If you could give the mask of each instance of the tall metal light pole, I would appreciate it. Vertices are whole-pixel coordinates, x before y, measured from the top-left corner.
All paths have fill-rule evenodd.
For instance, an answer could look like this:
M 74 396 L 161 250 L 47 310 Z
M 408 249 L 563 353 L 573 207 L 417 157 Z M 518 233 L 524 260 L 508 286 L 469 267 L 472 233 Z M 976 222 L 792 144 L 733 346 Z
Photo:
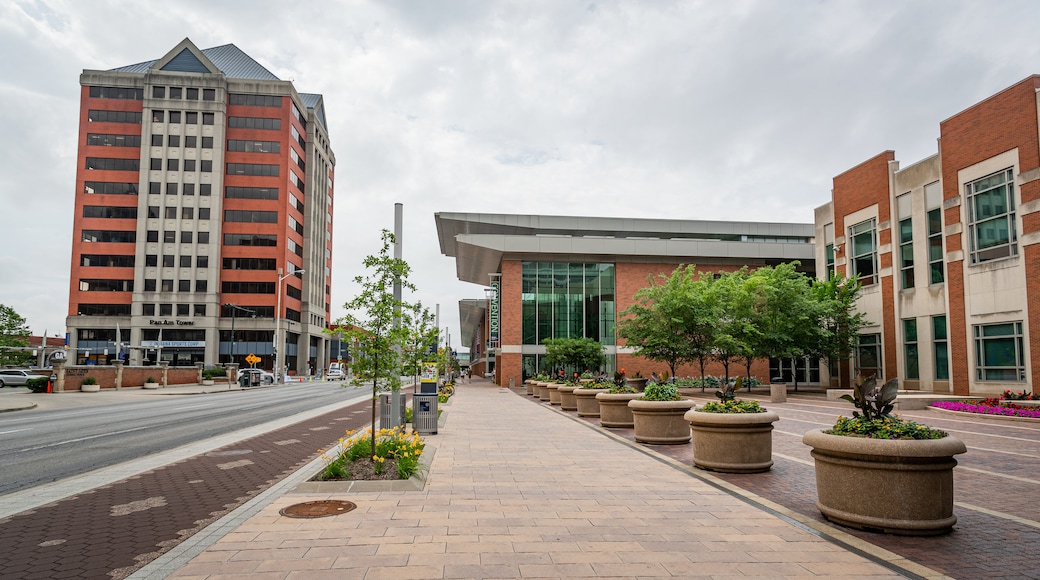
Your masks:
M 296 274 L 305 272 L 305 270 L 301 269 L 282 275 L 283 269 L 279 267 L 278 272 L 279 278 L 276 285 L 277 301 L 277 305 L 275 313 L 275 328 L 273 340 L 273 350 L 275 357 L 275 363 L 274 374 L 278 379 L 279 384 L 284 384 L 285 380 L 285 375 L 283 371 L 282 354 L 279 345 L 280 323 L 282 315 L 281 305 L 282 291 L 282 282 L 287 278 Z M 281 341 L 281 345 L 284 346 L 284 341 Z

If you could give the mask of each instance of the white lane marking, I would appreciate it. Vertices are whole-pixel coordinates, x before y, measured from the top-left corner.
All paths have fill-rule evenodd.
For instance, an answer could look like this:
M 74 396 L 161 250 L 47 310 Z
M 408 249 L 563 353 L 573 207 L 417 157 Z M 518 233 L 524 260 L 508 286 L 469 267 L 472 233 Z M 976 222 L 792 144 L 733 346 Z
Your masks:
M 813 460 L 808 460 L 774 452 L 773 451 L 772 456 L 778 457 L 798 463 L 809 466 L 814 466 L 815 464 Z
M 204 404 L 200 405 L 194 405 L 190 406 L 178 407 L 171 410 L 177 411 L 190 409 L 216 407 L 216 404 Z
M 975 511 L 996 517 L 1012 521 L 1031 527 L 1040 529 L 1040 522 L 1019 517 L 1014 515 L 1001 512 L 962 502 L 954 502 L 955 506 Z
M 154 428 L 154 426 L 146 426 L 107 433 L 62 441 L 40 446 L 22 449 L 18 451 L 21 452 L 32 451 L 77 442 L 126 433 L 147 429 Z
M 22 429 L 18 429 L 6 431 L 0 431 L 0 435 L 19 432 L 21 431 L 25 431 L 32 430 L 32 428 L 24 428 Z
M 968 467 L 963 465 L 958 465 L 956 470 L 962 470 L 975 472 L 996 477 L 998 477 L 1033 484 L 1040 484 L 1040 480 L 1011 475 L 995 472 L 991 470 L 986 470 Z

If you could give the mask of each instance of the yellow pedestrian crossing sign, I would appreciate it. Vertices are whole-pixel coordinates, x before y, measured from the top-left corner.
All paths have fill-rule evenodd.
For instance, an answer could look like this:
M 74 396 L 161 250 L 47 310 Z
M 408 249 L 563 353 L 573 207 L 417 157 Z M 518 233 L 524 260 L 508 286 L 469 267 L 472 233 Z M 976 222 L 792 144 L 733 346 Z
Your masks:
M 254 365 L 262 360 L 254 354 L 250 353 L 244 360 L 249 364 Z

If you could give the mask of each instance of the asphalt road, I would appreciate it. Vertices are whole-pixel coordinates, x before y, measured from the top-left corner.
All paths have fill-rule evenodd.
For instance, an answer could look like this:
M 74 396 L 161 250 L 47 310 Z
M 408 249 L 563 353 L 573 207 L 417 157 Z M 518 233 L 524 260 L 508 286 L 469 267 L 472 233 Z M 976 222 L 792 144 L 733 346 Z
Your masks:
M 96 402 L 87 406 L 63 406 L 0 415 L 0 496 L 136 459 L 194 442 L 337 402 L 366 397 L 366 390 L 345 389 L 338 383 L 303 383 L 262 389 L 235 391 L 198 396 L 146 396 L 113 398 L 111 403 Z

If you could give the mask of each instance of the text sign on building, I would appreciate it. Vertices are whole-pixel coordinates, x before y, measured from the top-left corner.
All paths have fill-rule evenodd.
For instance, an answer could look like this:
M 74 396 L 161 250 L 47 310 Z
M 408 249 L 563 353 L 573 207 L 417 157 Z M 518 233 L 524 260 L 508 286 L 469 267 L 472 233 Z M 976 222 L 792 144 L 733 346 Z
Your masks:
M 197 348 L 206 346 L 206 341 L 165 341 L 141 341 L 141 347 L 156 348 L 161 346 L 163 348 Z
M 491 295 L 491 301 L 489 313 L 489 337 L 492 347 L 496 347 L 499 341 L 500 329 L 500 280 L 491 280 L 491 286 L 492 290 Z

